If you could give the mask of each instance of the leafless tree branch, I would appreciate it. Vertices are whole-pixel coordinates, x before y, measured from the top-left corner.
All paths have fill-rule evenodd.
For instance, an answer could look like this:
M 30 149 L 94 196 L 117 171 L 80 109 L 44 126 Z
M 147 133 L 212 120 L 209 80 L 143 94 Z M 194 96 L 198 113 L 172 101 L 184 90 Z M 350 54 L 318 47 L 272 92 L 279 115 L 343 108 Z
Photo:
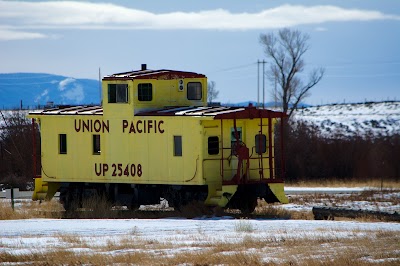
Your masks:
M 265 34 L 260 34 L 260 42 L 264 47 L 264 51 L 266 55 L 270 60 L 270 67 L 268 72 L 269 78 L 278 84 L 281 90 L 277 93 L 282 103 L 282 108 L 290 117 L 292 114 L 294 109 L 296 109 L 298 104 L 308 96 L 310 89 L 320 82 L 324 74 L 325 70 L 323 68 L 313 69 L 308 80 L 309 81 L 303 83 L 298 74 L 304 71 L 305 65 L 303 58 L 304 54 L 310 49 L 308 43 L 310 38 L 308 34 L 304 34 L 297 30 L 293 30 L 285 28 L 279 31 L 277 35 L 273 33 Z M 292 106 L 289 111 L 290 104 Z

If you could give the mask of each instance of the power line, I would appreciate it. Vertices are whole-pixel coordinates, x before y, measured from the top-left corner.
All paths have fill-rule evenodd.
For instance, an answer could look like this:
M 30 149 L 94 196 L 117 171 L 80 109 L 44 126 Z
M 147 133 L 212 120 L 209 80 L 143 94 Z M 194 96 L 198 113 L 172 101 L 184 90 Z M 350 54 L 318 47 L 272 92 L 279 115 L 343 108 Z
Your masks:
M 247 63 L 249 64 L 240 65 L 228 68 L 221 69 L 216 71 L 210 73 L 217 73 L 229 71 L 240 69 L 247 68 L 251 66 L 253 66 L 258 63 Z

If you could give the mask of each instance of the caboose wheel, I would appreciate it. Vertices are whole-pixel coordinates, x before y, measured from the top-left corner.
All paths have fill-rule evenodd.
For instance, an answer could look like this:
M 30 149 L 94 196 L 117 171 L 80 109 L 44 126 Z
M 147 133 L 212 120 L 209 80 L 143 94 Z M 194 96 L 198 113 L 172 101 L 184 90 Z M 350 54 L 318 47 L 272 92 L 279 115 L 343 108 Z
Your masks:
M 66 211 L 75 211 L 78 207 L 79 204 L 73 199 L 73 195 L 72 191 L 68 190 L 61 190 L 60 193 L 60 202 L 63 206 Z
M 246 200 L 240 204 L 239 208 L 242 214 L 251 214 L 255 209 L 258 203 L 257 198 L 250 198 Z
M 204 216 L 212 216 L 214 212 L 213 210 L 216 206 L 209 206 L 205 205 L 202 201 L 193 200 L 193 201 L 181 206 L 179 210 L 178 210 L 182 216 L 188 218 L 192 218 Z
M 132 201 L 132 203 L 128 205 L 127 206 L 128 210 L 133 211 L 137 211 L 139 209 L 140 205 L 136 202 Z

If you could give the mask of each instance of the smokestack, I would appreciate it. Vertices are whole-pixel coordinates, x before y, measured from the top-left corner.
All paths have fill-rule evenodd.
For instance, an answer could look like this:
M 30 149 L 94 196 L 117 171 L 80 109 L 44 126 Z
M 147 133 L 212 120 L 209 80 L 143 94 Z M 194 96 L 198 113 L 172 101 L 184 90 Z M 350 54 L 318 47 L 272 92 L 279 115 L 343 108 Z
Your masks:
M 141 64 L 141 68 L 142 72 L 143 70 L 147 70 L 147 64 Z

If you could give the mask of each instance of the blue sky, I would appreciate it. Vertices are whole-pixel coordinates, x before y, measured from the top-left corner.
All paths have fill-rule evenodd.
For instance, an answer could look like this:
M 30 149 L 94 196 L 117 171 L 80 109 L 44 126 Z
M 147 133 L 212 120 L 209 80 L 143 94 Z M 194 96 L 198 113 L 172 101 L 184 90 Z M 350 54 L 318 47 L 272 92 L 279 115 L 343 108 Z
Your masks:
M 25 72 L 44 72 L 72 77 L 97 79 L 99 67 L 103 75 L 139 69 L 141 63 L 147 63 L 149 69 L 171 69 L 192 71 L 205 74 L 216 83 L 216 87 L 220 92 L 218 100 L 231 103 L 249 100 L 257 100 L 257 60 L 266 59 L 259 41 L 260 33 L 275 32 L 284 27 L 297 29 L 310 35 L 310 49 L 305 56 L 307 67 L 302 76 L 307 79 L 308 70 L 317 67 L 326 67 L 324 79 L 315 87 L 305 102 L 312 104 L 390 100 L 400 100 L 400 1 L 393 0 L 373 1 L 245 1 L 225 0 L 181 1 L 171 0 L 148 1 L 128 0 L 104 1 L 43 1 L 0 1 L 0 73 Z M 266 101 L 272 101 L 272 84 L 266 79 Z

